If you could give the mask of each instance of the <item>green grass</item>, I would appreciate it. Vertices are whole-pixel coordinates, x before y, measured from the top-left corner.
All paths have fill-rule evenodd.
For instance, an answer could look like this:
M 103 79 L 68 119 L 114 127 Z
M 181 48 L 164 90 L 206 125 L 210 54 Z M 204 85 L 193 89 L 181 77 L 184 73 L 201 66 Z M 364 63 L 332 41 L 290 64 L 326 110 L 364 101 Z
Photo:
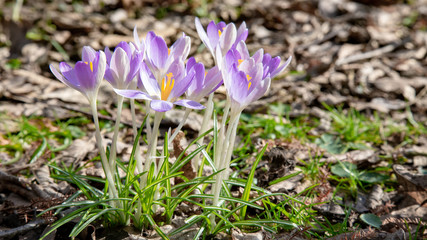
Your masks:
M 212 177 L 219 172 L 206 176 L 200 174 L 194 179 L 186 179 L 180 170 L 183 165 L 191 160 L 196 154 L 201 153 L 204 157 L 203 165 L 213 167 L 211 143 L 207 146 L 196 146 L 196 150 L 187 156 L 182 153 L 174 163 L 168 162 L 168 153 L 157 175 L 153 169 L 136 176 L 132 175 L 135 170 L 133 152 L 129 162 L 124 162 L 119 159 L 117 166 L 128 173 L 124 178 L 116 177 L 116 183 L 119 188 L 119 199 L 107 199 L 107 189 L 97 189 L 90 184 L 94 182 L 105 183 L 104 179 L 77 174 L 86 165 L 78 168 L 51 163 L 52 176 L 59 181 L 67 181 L 77 186 L 80 190 L 63 204 L 49 209 L 57 212 L 74 206 L 79 209 L 54 224 L 54 229 L 74 219 L 80 219 L 70 235 L 75 236 L 91 222 L 101 219 L 105 226 L 123 225 L 123 216 L 138 228 L 153 229 L 161 236 L 167 238 L 194 226 L 200 227 L 195 237 L 207 238 L 221 232 L 230 233 L 232 228 L 239 228 L 243 231 L 252 232 L 262 229 L 277 233 L 294 230 L 307 238 L 325 238 L 360 229 L 360 224 L 367 224 L 360 219 L 351 228 L 348 222 L 352 210 L 351 206 L 342 205 L 346 213 L 344 221 L 338 222 L 321 215 L 316 211 L 316 205 L 325 204 L 322 193 L 318 191 L 318 187 L 327 181 L 333 188 L 331 201 L 342 202 L 346 197 L 354 199 L 360 191 L 368 193 L 374 184 L 378 184 L 387 191 L 395 189 L 396 183 L 391 167 L 394 159 L 389 156 L 381 156 L 389 165 L 364 169 L 348 162 L 339 162 L 335 164 L 327 164 L 321 161 L 323 157 L 322 152 L 317 152 L 306 160 L 298 159 L 297 166 L 300 172 L 273 180 L 270 184 L 286 180 L 301 172 L 304 176 L 304 181 L 310 181 L 312 185 L 300 193 L 271 193 L 257 186 L 256 172 L 266 147 L 260 152 L 255 144 L 257 138 L 286 142 L 315 143 L 326 151 L 333 153 L 343 153 L 355 149 L 375 149 L 384 144 L 394 144 L 394 138 L 397 133 L 404 144 L 416 144 L 416 137 L 426 133 L 426 129 L 412 118 L 411 112 L 406 112 L 408 117 L 401 122 L 392 121 L 390 116 L 374 113 L 369 116 L 352 109 L 325 107 L 331 118 L 331 130 L 316 131 L 320 120 L 311 116 L 290 117 L 290 107 L 282 104 L 272 104 L 268 110 L 268 114 L 243 114 L 239 128 L 240 144 L 236 146 L 232 163 L 234 173 L 226 183 L 233 188 L 242 188 L 243 192 L 237 197 L 225 188 L 220 198 L 222 204 L 216 208 L 210 205 L 212 197 L 207 191 L 214 182 Z M 10 143 L 0 146 L 0 150 L 12 155 L 16 152 L 24 154 L 29 144 L 35 149 L 30 161 L 35 161 L 42 156 L 52 159 L 55 153 L 66 148 L 72 140 L 84 136 L 82 129 L 91 121 L 86 118 L 73 118 L 63 122 L 59 121 L 51 122 L 38 118 L 20 118 L 19 123 L 19 132 L 9 132 L 1 137 Z M 204 209 L 198 214 L 187 217 L 186 224 L 168 234 L 162 232 L 160 226 L 170 223 L 179 205 L 184 201 Z M 150 180 L 145 188 L 140 189 L 139 177 L 147 175 Z M 156 216 L 155 209 L 162 207 L 168 209 L 160 216 Z M 174 185 L 169 181 L 173 178 L 182 178 L 184 182 Z M 213 227 L 209 219 L 213 213 L 218 223 Z M 108 121 L 103 121 L 103 129 L 109 129 L 113 124 Z M 255 162 L 249 166 L 247 161 L 248 157 L 255 155 Z M 135 209 L 140 206 L 142 210 L 140 217 L 134 215 Z M 111 204 L 112 200 L 123 203 L 121 208 Z M 163 151 L 168 152 L 166 142 Z M 84 201 L 75 201 L 83 196 Z M 189 146 L 196 144 L 194 140 Z M 56 142 L 55 147 L 50 143 Z
M 18 131 L 12 132 L 9 129 L 2 137 L 6 144 L 0 145 L 0 151 L 12 157 L 12 159 L 8 161 L 1 160 L 0 164 L 7 165 L 12 164 L 20 160 L 25 154 L 30 155 L 30 157 L 27 163 L 33 163 L 42 157 L 48 160 L 52 159 L 56 153 L 65 149 L 70 145 L 74 139 L 80 138 L 85 135 L 85 132 L 80 129 L 80 126 L 88 122 L 87 118 L 76 118 L 70 119 L 64 122 L 58 121 L 52 121 L 48 119 L 37 117 L 31 117 L 29 118 L 23 117 L 16 119 L 2 113 L 1 118 L 5 121 L 7 119 L 15 121 L 18 126 Z

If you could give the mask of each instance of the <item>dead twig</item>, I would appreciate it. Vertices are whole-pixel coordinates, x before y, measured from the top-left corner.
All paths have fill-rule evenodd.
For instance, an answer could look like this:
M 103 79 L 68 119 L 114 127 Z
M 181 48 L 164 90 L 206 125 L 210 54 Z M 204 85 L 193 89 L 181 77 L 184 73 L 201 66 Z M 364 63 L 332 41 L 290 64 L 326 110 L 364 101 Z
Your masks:
M 48 224 L 48 220 L 47 220 L 43 218 L 38 218 L 33 221 L 29 222 L 29 223 L 19 227 L 8 230 L 2 231 L 0 231 L 0 239 L 3 239 L 10 238 L 17 235 L 21 235 L 26 232 L 36 229 L 44 225 Z
M 338 66 L 359 61 L 381 56 L 385 54 L 393 51 L 398 47 L 404 44 L 407 41 L 400 41 L 385 46 L 381 48 L 373 50 L 368 52 L 352 55 L 348 57 L 343 59 L 339 59 L 336 63 L 337 67 Z

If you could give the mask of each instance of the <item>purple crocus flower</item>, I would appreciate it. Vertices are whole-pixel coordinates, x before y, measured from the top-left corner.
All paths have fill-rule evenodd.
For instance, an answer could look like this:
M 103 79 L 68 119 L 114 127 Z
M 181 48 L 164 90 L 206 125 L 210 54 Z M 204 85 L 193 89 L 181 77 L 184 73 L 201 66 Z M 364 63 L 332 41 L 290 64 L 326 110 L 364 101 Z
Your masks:
M 270 54 L 264 54 L 262 48 L 258 51 L 250 58 L 246 45 L 243 41 L 240 41 L 235 48 L 229 50 L 223 60 L 224 68 L 222 72 L 224 83 L 232 103 L 231 107 L 236 111 L 242 111 L 246 106 L 262 97 L 268 89 L 272 78 L 284 70 L 291 60 L 291 56 L 283 65 L 279 67 L 280 61 L 280 57 L 271 58 Z
M 131 44 L 124 42 L 120 42 L 116 47 L 113 53 L 106 47 L 105 51 L 107 63 L 105 78 L 114 88 L 119 89 L 127 89 L 132 81 L 136 76 L 140 68 L 143 57 L 143 53 L 138 50 Z
M 146 52 L 145 61 L 147 65 L 152 72 L 156 80 L 160 82 L 165 77 L 167 72 L 169 68 L 174 62 L 179 60 L 183 62 L 188 56 L 190 49 L 191 39 L 187 36 L 184 35 L 180 38 L 172 45 L 170 49 L 167 47 L 166 43 L 162 37 L 158 36 L 153 32 L 148 32 L 146 39 Z
M 150 73 L 148 66 L 143 65 L 140 72 L 140 82 L 139 86 L 143 88 L 146 91 L 132 90 L 121 90 L 115 89 L 116 93 L 127 98 L 148 100 L 151 101 L 150 106 L 152 109 L 158 112 L 165 112 L 171 110 L 174 105 L 178 105 L 193 109 L 201 109 L 206 108 L 198 102 L 188 99 L 184 99 L 178 100 L 189 87 L 195 76 L 195 70 L 193 69 L 187 73 L 183 62 L 179 59 L 171 64 L 164 78 L 159 82 L 154 78 L 154 74 Z
M 241 41 L 245 41 L 248 35 L 248 30 L 244 21 L 237 30 L 234 24 L 232 23 L 226 25 L 223 21 L 216 24 L 212 20 L 207 27 L 207 31 L 205 31 L 198 18 L 196 16 L 195 23 L 197 32 L 202 41 L 209 50 L 216 60 L 217 48 L 219 48 L 222 56 L 224 56 L 229 49 L 235 47 L 237 43 Z
M 223 84 L 221 73 L 217 66 L 213 67 L 209 71 L 205 72 L 205 66 L 201 63 L 197 63 L 194 57 L 191 57 L 187 62 L 186 69 L 187 73 L 194 69 L 195 73 L 195 79 L 191 83 L 186 93 L 188 99 L 198 102 L 204 97 L 215 91 L 219 87 Z
M 90 47 L 85 46 L 82 51 L 82 61 L 78 61 L 73 68 L 68 64 L 62 61 L 59 65 L 60 73 L 51 63 L 50 68 L 55 77 L 68 86 L 80 92 L 87 97 L 90 102 L 95 101 L 99 87 L 104 76 L 106 67 L 106 57 L 103 51 L 96 51 Z

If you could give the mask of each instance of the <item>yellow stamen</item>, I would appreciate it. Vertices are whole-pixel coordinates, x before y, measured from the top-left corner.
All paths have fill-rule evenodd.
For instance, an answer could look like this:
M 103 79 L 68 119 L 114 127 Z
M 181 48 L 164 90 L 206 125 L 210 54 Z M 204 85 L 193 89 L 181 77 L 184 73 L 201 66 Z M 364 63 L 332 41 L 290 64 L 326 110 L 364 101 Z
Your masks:
M 168 48 L 168 55 L 170 55 L 171 50 L 172 49 Z
M 93 72 L 93 62 L 84 62 L 85 64 L 89 64 L 90 66 L 91 71 Z
M 172 73 L 168 73 L 167 75 L 166 73 L 167 79 L 166 83 L 164 77 L 162 81 L 161 92 L 161 100 L 162 100 L 166 101 L 168 98 L 174 86 L 174 79 L 172 79 L 173 75 Z
M 238 66 L 240 66 L 240 64 L 245 60 L 239 59 L 238 59 Z
M 205 71 L 205 77 L 207 75 L 208 71 Z
M 218 30 L 218 34 L 220 38 L 222 33 L 221 30 Z
M 252 84 L 250 80 L 253 78 L 248 74 L 246 76 L 247 78 L 248 83 L 249 81 L 248 86 L 248 91 L 250 88 L 251 84 Z

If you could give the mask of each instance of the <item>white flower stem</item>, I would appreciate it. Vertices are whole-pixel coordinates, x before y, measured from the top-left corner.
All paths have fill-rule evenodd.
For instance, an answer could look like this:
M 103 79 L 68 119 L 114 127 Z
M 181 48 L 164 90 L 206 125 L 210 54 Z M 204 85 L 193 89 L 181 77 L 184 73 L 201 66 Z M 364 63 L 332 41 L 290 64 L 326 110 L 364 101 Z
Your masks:
M 213 100 L 214 92 L 209 95 L 206 105 L 207 104 L 206 110 L 205 110 L 200 130 L 198 136 L 200 136 L 206 132 L 208 130 L 209 120 L 211 120 L 212 115 L 214 107 Z M 201 154 L 197 154 L 192 160 L 192 164 L 193 168 L 198 174 L 199 170 L 199 165 Z M 204 138 L 205 137 L 201 137 L 197 142 L 199 145 L 203 144 Z
M 144 171 L 149 171 L 150 168 L 156 156 L 156 152 L 155 151 L 157 143 L 157 140 L 159 129 L 160 124 L 164 114 L 163 112 L 156 112 L 154 118 L 153 126 L 152 131 L 150 135 L 148 148 L 144 167 Z M 144 185 L 141 186 L 144 187 Z
M 134 137 L 134 141 L 136 139 L 138 132 L 138 127 L 136 124 L 136 123 L 135 104 L 134 99 L 130 99 L 130 103 L 132 119 L 132 125 Z M 140 152 L 140 147 L 139 140 L 136 146 L 135 153 L 136 165 L 138 172 L 139 173 L 141 173 L 143 171 L 142 158 Z
M 95 100 L 91 101 L 90 100 L 91 109 L 96 130 L 95 135 L 98 149 L 100 153 L 102 165 L 107 179 L 108 185 L 108 189 L 110 196 L 110 198 L 116 198 L 118 197 L 118 193 L 116 187 L 114 179 L 114 174 L 111 170 L 105 151 L 103 146 L 102 139 L 100 131 L 96 101 Z M 113 205 L 115 205 L 115 202 L 113 202 Z
M 184 125 L 191 111 L 191 109 L 187 108 L 183 117 L 181 121 L 177 127 L 178 128 L 175 128 L 174 132 L 168 139 L 168 145 L 170 145 L 177 135 Z
M 110 150 L 109 161 L 110 167 L 112 171 L 115 171 L 116 167 L 116 161 L 117 147 L 117 143 L 118 135 L 121 119 L 121 114 L 122 110 L 123 102 L 124 97 L 120 95 L 116 95 L 118 96 L 117 101 L 117 111 L 116 122 L 115 122 L 113 138 Z
M 146 106 L 146 110 L 147 118 L 146 123 L 147 139 L 151 139 L 151 134 L 152 130 L 150 122 L 150 113 L 151 109 L 150 107 L 150 103 L 149 101 L 145 101 Z
M 216 180 L 212 189 L 213 197 L 213 206 L 220 206 L 219 197 L 221 192 L 222 186 L 222 182 L 228 178 L 229 174 L 229 166 L 233 150 L 235 137 L 239 120 L 240 114 L 233 114 L 232 112 L 227 128 L 225 128 L 226 119 L 224 117 L 222 120 L 222 125 L 220 131 L 219 129 L 217 144 L 215 152 L 214 160 L 216 169 L 218 170 L 225 169 L 216 176 Z M 213 214 L 209 217 L 212 223 L 212 227 L 216 226 L 215 219 L 215 215 Z M 228 108 L 227 111 L 228 116 Z

